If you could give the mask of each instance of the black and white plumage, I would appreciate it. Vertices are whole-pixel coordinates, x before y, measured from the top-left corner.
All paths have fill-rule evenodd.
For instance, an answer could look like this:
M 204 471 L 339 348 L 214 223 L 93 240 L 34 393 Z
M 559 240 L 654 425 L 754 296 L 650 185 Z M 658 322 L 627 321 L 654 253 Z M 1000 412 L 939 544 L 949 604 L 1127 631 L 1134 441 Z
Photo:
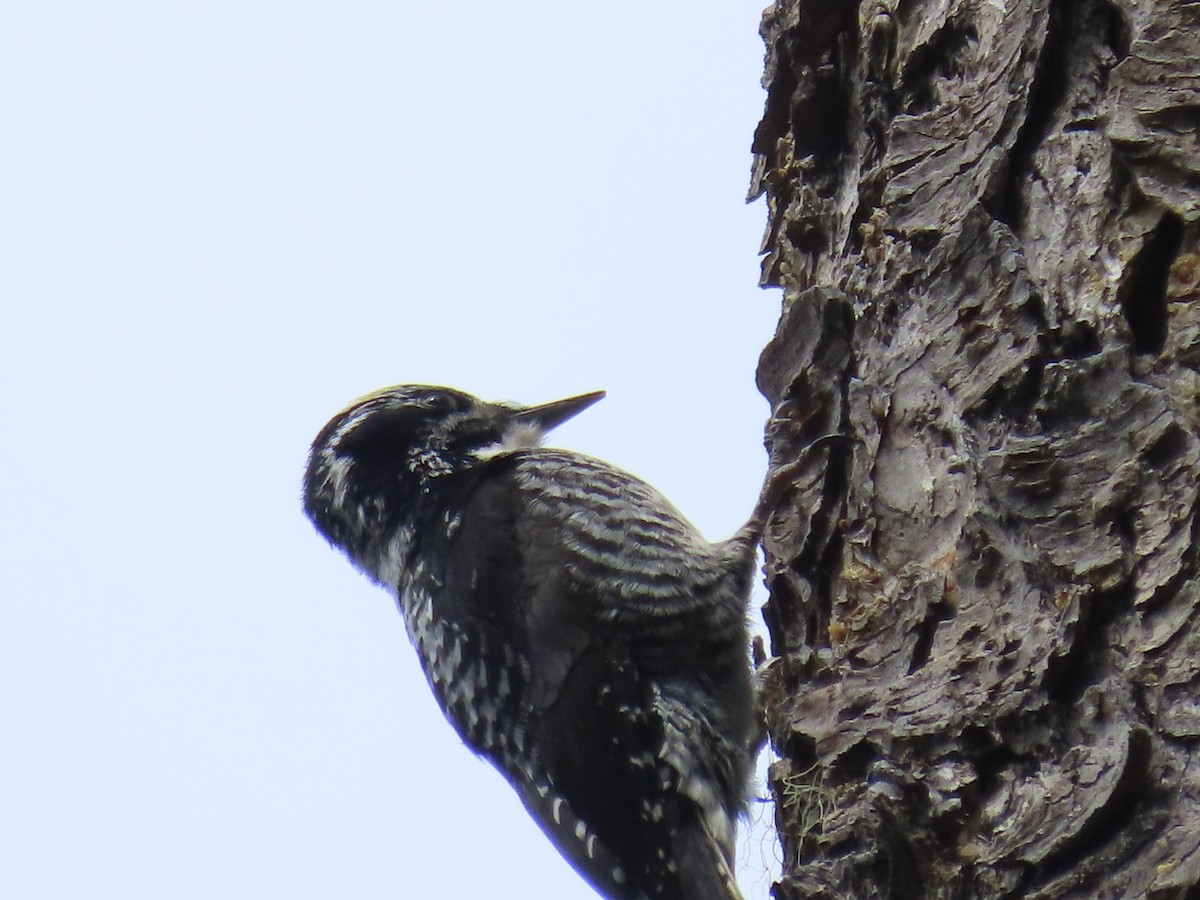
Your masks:
M 746 616 L 758 528 L 753 522 L 724 544 L 709 544 L 653 487 L 622 471 L 583 454 L 537 447 L 542 434 L 604 396 L 598 392 L 535 407 L 488 403 L 449 388 L 401 385 L 366 396 L 333 418 L 312 444 L 304 485 L 304 509 L 321 533 L 370 577 L 394 594 L 438 704 L 465 743 L 500 770 L 557 848 L 601 894 L 614 900 L 729 900 L 740 897 L 732 876 L 733 836 L 746 795 L 754 741 Z

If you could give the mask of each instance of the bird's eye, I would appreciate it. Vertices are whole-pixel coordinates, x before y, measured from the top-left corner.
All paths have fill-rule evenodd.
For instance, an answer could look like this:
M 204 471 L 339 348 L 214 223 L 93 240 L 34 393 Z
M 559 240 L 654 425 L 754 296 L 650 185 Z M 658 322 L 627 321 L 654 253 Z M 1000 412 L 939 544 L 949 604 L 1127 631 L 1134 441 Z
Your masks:
M 431 393 L 422 396 L 418 401 L 420 406 L 429 409 L 441 409 L 447 407 L 446 399 L 443 395 Z

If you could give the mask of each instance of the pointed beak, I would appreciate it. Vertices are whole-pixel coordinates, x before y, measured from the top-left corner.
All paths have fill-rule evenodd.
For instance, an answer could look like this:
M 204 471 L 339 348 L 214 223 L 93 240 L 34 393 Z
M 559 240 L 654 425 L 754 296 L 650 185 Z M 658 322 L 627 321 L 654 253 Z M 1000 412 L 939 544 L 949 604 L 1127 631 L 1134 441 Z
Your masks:
M 514 418 L 535 425 L 542 431 L 549 431 L 581 412 L 604 397 L 606 391 L 596 391 L 577 396 L 517 410 Z

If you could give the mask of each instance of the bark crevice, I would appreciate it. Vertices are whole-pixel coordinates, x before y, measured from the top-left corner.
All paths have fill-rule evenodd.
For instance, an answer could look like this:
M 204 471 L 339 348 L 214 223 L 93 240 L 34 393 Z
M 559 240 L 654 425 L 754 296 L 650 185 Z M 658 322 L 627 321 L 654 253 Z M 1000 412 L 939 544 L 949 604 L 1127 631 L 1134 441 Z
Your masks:
M 773 655 L 762 678 L 771 739 L 780 757 L 771 770 L 786 868 L 775 897 L 1188 897 L 1200 878 L 1200 277 L 1200 5 L 1159 0 L 914 0 L 849 4 L 786 0 L 765 15 L 767 112 L 756 134 L 753 193 L 765 193 L 769 211 L 762 282 L 784 288 L 784 314 L 759 366 L 759 385 L 776 410 L 767 435 L 774 465 L 804 461 L 764 536 Z

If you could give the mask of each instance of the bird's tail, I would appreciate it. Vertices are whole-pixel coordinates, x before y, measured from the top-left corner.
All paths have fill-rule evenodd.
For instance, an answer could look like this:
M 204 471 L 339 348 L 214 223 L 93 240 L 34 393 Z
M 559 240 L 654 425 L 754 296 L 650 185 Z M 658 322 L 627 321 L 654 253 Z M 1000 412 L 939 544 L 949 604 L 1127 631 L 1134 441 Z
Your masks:
M 689 900 L 745 900 L 736 882 L 730 861 L 723 850 L 720 843 L 701 818 L 696 827 L 687 829 L 678 834 L 675 841 L 674 854 L 678 865 L 682 895 Z

